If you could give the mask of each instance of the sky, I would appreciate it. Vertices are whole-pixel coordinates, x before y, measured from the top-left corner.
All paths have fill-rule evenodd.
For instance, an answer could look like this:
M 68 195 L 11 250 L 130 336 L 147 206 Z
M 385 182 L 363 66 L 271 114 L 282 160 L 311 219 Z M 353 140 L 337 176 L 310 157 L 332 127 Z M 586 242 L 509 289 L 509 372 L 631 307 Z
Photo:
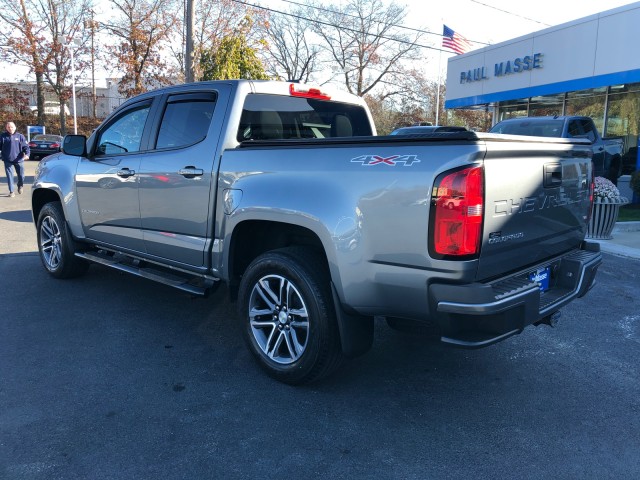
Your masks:
M 440 49 L 443 23 L 471 41 L 476 41 L 475 46 L 481 47 L 485 44 L 495 44 L 566 22 L 629 4 L 636 3 L 628 0 L 531 0 L 527 1 L 499 0 L 395 0 L 398 4 L 407 6 L 406 26 L 434 33 L 425 35 L 420 43 L 433 46 Z M 451 52 L 440 55 L 438 51 L 425 49 L 424 54 L 429 67 L 435 74 L 440 59 L 442 72 L 446 72 L 446 59 L 455 54 Z M 298 3 L 305 3 L 305 0 L 254 0 L 254 2 L 278 10 L 286 10 Z M 322 7 L 329 8 L 330 3 L 326 2 Z
M 421 43 L 440 49 L 442 28 L 443 23 L 481 48 L 484 44 L 495 44 L 566 22 L 636 2 L 625 0 L 532 0 L 528 1 L 498 0 L 397 0 L 398 4 L 407 6 L 407 16 L 404 26 L 428 31 L 434 33 L 425 35 Z M 439 63 L 441 76 L 446 77 L 447 60 L 455 53 L 441 53 L 436 50 L 424 49 L 425 67 L 429 75 L 437 76 Z M 276 10 L 285 11 L 295 7 L 294 3 L 305 3 L 305 0 L 244 0 L 248 3 L 258 4 Z M 0 65 L 0 81 L 17 81 L 21 79 L 33 81 L 25 71 L 10 66 Z M 329 8 L 330 2 L 324 2 L 322 7 Z
M 401 0 L 397 2 L 406 5 L 408 10 L 406 26 L 422 29 L 441 34 L 443 23 L 473 43 L 474 47 L 480 48 L 486 44 L 494 44 L 513 39 L 527 34 L 625 5 L 640 3 L 627 0 L 531 0 L 527 1 L 499 0 Z M 426 50 L 425 54 L 429 69 L 435 76 L 441 59 L 441 75 L 446 78 L 446 60 L 456 53 L 443 53 L 439 60 L 439 52 Z M 441 38 L 429 34 L 426 38 L 440 48 Z M 274 0 L 280 4 L 283 0 Z

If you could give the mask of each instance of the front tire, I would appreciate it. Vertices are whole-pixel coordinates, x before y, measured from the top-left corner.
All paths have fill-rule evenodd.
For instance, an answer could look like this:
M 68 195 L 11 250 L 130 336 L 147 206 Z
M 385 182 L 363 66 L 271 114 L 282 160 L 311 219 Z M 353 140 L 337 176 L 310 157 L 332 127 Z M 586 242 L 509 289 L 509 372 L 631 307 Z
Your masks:
M 330 288 L 329 274 L 326 267 L 317 255 L 308 249 L 298 248 L 286 248 L 265 253 L 254 260 L 245 271 L 239 287 L 239 315 L 243 323 L 243 332 L 246 343 L 261 367 L 272 377 L 282 382 L 293 385 L 305 384 L 321 378 L 332 372 L 342 361 L 339 333 Z
M 63 279 L 76 277 L 82 275 L 87 271 L 89 265 L 86 261 L 74 256 L 78 246 L 70 235 L 60 202 L 51 202 L 44 205 L 38 216 L 37 229 L 37 239 L 40 257 L 44 267 L 55 278 Z

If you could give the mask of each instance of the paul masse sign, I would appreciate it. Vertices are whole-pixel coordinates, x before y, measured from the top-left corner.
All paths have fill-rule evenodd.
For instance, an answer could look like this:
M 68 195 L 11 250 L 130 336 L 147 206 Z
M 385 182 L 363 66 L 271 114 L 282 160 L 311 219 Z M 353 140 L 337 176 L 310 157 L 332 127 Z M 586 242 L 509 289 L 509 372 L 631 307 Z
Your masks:
M 517 58 L 503 62 L 494 63 L 494 76 L 498 77 L 525 72 L 530 70 L 542 68 L 542 53 L 535 53 L 535 54 Z M 489 72 L 487 67 L 483 66 L 474 69 L 460 72 L 460 84 L 482 81 L 489 78 Z

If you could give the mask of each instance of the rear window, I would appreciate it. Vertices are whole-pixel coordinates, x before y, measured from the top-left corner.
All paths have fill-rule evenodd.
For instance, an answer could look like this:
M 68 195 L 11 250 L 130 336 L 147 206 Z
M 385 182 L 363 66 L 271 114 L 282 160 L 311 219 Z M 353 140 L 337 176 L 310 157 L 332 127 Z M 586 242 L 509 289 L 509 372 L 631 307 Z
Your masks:
M 246 98 L 238 131 L 237 141 L 279 139 L 311 139 L 337 137 L 364 136 L 372 135 L 371 127 L 365 109 L 356 105 L 306 98 L 291 97 L 261 94 L 251 94 Z
M 58 141 L 58 142 L 62 140 L 62 136 L 53 135 L 39 134 L 32 137 L 32 141 L 47 141 L 54 142 Z
M 490 133 L 494 133 L 529 136 L 556 137 L 561 137 L 563 128 L 564 120 L 556 120 L 532 121 L 524 119 L 520 121 L 511 121 L 497 124 L 491 128 Z

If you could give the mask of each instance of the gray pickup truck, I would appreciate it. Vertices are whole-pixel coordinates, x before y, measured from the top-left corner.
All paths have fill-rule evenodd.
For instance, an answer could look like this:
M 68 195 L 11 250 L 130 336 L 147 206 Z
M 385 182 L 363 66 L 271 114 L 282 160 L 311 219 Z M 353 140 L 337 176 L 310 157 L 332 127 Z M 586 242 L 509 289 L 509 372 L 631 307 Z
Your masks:
M 543 116 L 541 117 L 520 117 L 504 120 L 496 124 L 490 129 L 490 133 L 496 133 L 514 135 L 537 136 L 557 138 L 587 138 L 591 143 L 593 154 L 594 176 L 601 176 L 611 180 L 615 185 L 622 172 L 623 141 L 619 138 L 605 138 L 601 137 L 592 119 L 585 116 Z
M 85 273 L 90 263 L 97 263 L 155 280 L 203 296 L 225 281 L 238 310 L 247 346 L 268 375 L 290 384 L 306 383 L 327 375 L 345 359 L 365 353 L 373 343 L 374 317 L 386 317 L 391 327 L 406 322 L 437 324 L 443 342 L 469 348 L 486 346 L 521 332 L 527 325 L 554 324 L 561 307 L 591 289 L 601 258 L 598 244 L 584 241 L 590 206 L 591 148 L 587 140 L 545 139 L 514 141 L 505 136 L 460 132 L 405 136 L 376 136 L 369 112 L 361 98 L 283 82 L 219 81 L 169 87 L 129 99 L 88 138 L 69 135 L 64 140 L 63 152 L 46 158 L 39 164 L 32 191 L 32 208 L 42 264 L 54 278 L 69 278 Z

